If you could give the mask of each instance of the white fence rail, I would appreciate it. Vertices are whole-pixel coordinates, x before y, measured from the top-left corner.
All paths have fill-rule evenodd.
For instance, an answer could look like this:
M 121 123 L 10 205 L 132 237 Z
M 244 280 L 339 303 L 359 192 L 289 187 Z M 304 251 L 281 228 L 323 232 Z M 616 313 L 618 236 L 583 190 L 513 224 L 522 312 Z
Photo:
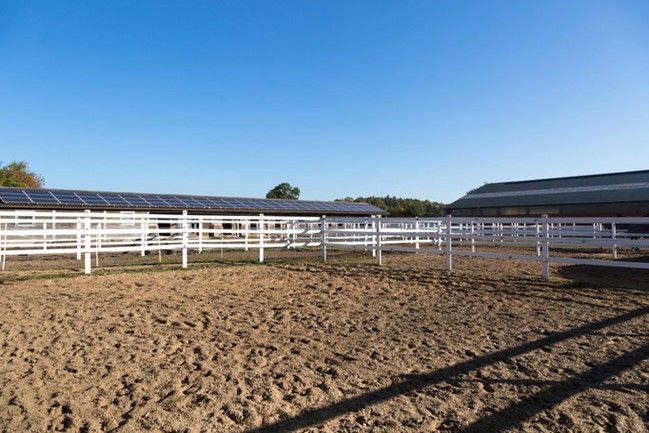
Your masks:
M 259 260 L 264 261 L 265 249 L 319 247 L 326 261 L 328 248 L 355 248 L 370 252 L 381 265 L 383 253 L 389 251 L 442 254 L 446 256 L 447 269 L 452 270 L 454 256 L 473 256 L 537 261 L 541 263 L 544 277 L 549 277 L 549 263 L 567 263 L 649 269 L 649 262 L 618 260 L 619 249 L 649 249 L 649 218 L 481 218 L 449 217 L 433 218 L 323 217 L 238 216 L 172 214 L 156 214 L 121 212 L 19 211 L 0 211 L 0 260 L 3 271 L 8 257 L 22 255 L 74 254 L 79 259 L 84 259 L 84 271 L 90 274 L 93 254 L 97 266 L 99 253 L 138 252 L 142 254 L 180 249 L 183 267 L 187 267 L 187 254 L 190 249 L 201 252 L 209 249 L 258 250 Z M 610 251 L 610 260 L 568 256 L 574 248 Z M 495 246 L 515 247 L 506 251 L 490 248 Z

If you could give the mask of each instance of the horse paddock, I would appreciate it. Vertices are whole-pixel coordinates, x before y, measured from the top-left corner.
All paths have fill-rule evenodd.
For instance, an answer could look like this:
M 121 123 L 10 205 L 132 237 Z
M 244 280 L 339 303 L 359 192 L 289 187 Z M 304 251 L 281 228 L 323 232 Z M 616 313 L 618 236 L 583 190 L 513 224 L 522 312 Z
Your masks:
M 0 275 L 0 431 L 5 432 L 261 432 L 646 432 L 649 415 L 649 281 L 646 271 L 596 269 L 554 265 L 550 281 L 541 280 L 537 263 L 456 257 L 453 274 L 444 271 L 444 256 L 390 254 L 380 268 L 366 255 L 332 255 L 326 264 L 313 259 L 271 260 L 266 265 L 240 261 L 217 264 L 191 262 L 189 269 L 148 265 L 126 266 L 117 255 L 109 271 L 86 276 L 71 272 L 50 273 L 46 261 L 27 266 L 26 261 Z

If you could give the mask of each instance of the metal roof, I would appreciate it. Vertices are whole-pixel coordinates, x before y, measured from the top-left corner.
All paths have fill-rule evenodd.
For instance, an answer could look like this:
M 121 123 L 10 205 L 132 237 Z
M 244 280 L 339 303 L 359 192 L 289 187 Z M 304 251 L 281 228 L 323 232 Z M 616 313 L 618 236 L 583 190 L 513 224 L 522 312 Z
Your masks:
M 321 215 L 325 214 L 342 215 L 364 215 L 385 214 L 385 211 L 375 206 L 365 203 L 270 199 L 167 194 L 156 194 L 50 189 L 36 189 L 0 187 L 0 208 L 92 209 L 127 210 L 154 210 L 158 211 L 183 210 L 201 211 L 212 213 L 235 213 L 299 214 Z
M 581 176 L 486 184 L 468 193 L 461 198 L 447 206 L 447 209 L 489 208 L 502 207 L 537 206 L 638 202 L 649 202 L 649 170 Z

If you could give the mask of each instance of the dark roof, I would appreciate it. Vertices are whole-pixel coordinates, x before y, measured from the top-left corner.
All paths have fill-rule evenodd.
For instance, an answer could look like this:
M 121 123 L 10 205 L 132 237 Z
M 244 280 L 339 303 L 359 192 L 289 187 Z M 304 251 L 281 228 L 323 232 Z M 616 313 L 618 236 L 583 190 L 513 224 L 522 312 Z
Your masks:
M 499 207 L 537 206 L 579 204 L 591 204 L 637 202 L 649 202 L 649 170 L 570 177 L 486 184 L 468 193 L 463 197 L 447 206 L 447 209 L 457 209 Z
M 37 208 L 56 209 L 60 208 L 71 209 L 154 210 L 158 211 L 181 210 L 201 211 L 211 213 L 255 213 L 308 215 L 362 215 L 385 214 L 384 210 L 372 205 L 364 203 L 269 199 L 163 194 L 153 194 L 51 189 L 35 189 L 0 187 L 0 208 Z

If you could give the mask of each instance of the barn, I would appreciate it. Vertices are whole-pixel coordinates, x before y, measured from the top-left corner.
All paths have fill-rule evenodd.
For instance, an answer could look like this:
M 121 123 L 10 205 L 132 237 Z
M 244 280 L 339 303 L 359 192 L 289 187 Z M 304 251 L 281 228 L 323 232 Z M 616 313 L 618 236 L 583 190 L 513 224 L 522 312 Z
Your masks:
M 488 183 L 471 191 L 445 208 L 446 213 L 455 216 L 493 217 L 502 216 L 511 217 L 544 215 L 567 217 L 620 217 L 649 216 L 649 170 L 556 178 L 496 183 Z
M 32 189 L 5 187 L 0 187 L 0 209 L 83 210 L 122 212 L 129 213 L 141 212 L 162 213 L 190 213 L 229 215 L 248 215 L 263 214 L 267 215 L 316 216 L 326 215 L 335 216 L 368 216 L 386 214 L 383 210 L 371 204 L 329 201 L 289 200 L 193 195 L 139 193 L 52 189 Z
M 279 228 L 288 224 L 284 217 L 299 218 L 303 217 L 342 216 L 370 217 L 387 214 L 384 210 L 370 204 L 330 201 L 290 200 L 194 195 L 162 194 L 53 189 L 35 189 L 0 187 L 0 210 L 13 210 L 16 225 L 23 227 L 33 227 L 37 219 L 43 218 L 45 214 L 52 215 L 53 220 L 52 225 L 61 228 L 62 224 L 54 223 L 58 211 L 92 211 L 94 215 L 101 212 L 120 215 L 119 219 L 104 224 L 104 228 L 127 227 L 133 226 L 135 220 L 141 220 L 143 215 L 177 215 L 182 214 L 207 216 L 251 216 L 278 217 L 277 221 L 267 220 L 266 224 Z M 191 222 L 191 229 L 220 230 L 248 230 L 257 228 L 257 222 L 252 222 L 247 219 L 230 218 L 226 221 Z M 181 224 L 159 219 L 154 225 L 162 236 L 170 234 Z M 212 232 L 206 236 L 215 237 L 216 233 Z

